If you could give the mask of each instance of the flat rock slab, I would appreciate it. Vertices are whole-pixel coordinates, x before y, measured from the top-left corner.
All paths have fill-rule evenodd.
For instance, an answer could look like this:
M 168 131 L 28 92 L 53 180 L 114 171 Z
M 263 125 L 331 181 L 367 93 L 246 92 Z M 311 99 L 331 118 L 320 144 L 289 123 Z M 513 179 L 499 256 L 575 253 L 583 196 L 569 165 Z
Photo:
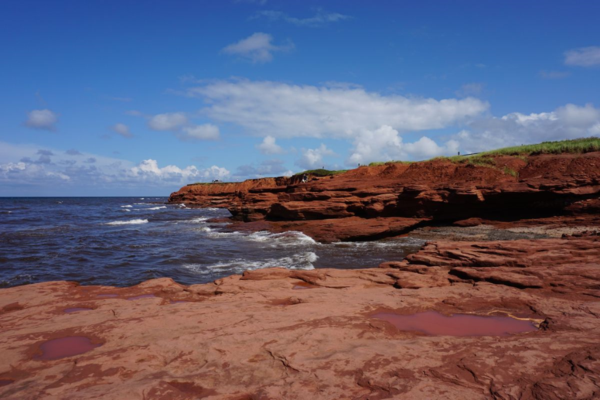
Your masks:
M 10 399 L 58 398 L 63 399 L 380 399 L 486 399 L 588 399 L 600 397 L 600 296 L 595 296 L 600 280 L 600 259 L 598 237 L 473 243 L 433 242 L 407 260 L 387 263 L 375 269 L 294 271 L 281 268 L 262 269 L 221 279 L 211 284 L 184 286 L 166 278 L 151 280 L 130 288 L 83 286 L 70 282 L 49 282 L 0 290 L 0 397 Z M 531 321 L 540 327 L 536 331 L 505 336 L 454 337 L 426 335 L 420 332 L 404 331 L 372 315 L 383 312 L 407 315 L 432 310 L 443 314 L 506 315 Z M 43 343 L 66 337 L 87 337 L 94 348 L 81 354 L 52 360 L 40 359 Z M 69 308 L 86 309 L 72 313 L 64 313 Z M 509 282 L 531 282 L 536 284 L 515 285 Z M 297 291 L 296 286 L 311 288 Z

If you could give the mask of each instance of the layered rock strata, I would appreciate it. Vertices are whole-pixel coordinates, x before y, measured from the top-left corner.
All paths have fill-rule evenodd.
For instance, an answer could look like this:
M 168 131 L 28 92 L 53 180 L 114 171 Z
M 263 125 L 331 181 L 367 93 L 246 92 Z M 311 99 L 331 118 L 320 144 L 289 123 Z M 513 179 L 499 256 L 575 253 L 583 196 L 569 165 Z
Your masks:
M 278 268 L 249 271 L 207 284 L 184 286 L 167 279 L 151 280 L 130 288 L 82 286 L 69 282 L 49 282 L 0 290 L 0 397 L 10 399 L 62 398 L 145 399 L 384 399 L 388 398 L 425 399 L 591 399 L 600 397 L 600 237 L 588 234 L 561 239 L 484 242 L 434 242 L 402 261 L 385 263 L 375 269 L 294 271 Z M 373 315 L 382 311 L 406 314 L 433 310 L 444 314 L 509 315 L 536 323 L 537 331 L 505 336 L 429 336 L 412 330 L 400 330 Z M 43 356 L 44 346 L 54 340 L 74 337 L 86 339 L 91 347 L 78 355 L 46 360 Z
M 266 221 L 273 222 L 269 227 L 274 230 L 283 229 L 284 224 L 300 230 L 322 241 L 379 239 L 388 236 L 394 236 L 423 225 L 426 220 L 430 225 L 447 224 L 468 220 L 472 223 L 484 219 L 495 223 L 553 217 L 578 218 L 590 218 L 594 226 L 600 222 L 600 152 L 581 154 L 536 155 L 526 158 L 500 156 L 488 159 L 486 164 L 454 163 L 444 159 L 408 164 L 397 163 L 374 167 L 362 167 L 338 175 L 326 177 L 313 177 L 303 184 L 298 177 L 255 180 L 234 184 L 200 185 L 187 186 L 172 194 L 169 202 L 206 207 L 222 207 L 230 210 L 233 219 L 246 222 Z M 323 224 L 310 222 L 317 221 L 338 226 L 326 233 L 316 231 L 313 227 Z M 361 219 L 361 229 L 355 230 L 358 224 L 347 218 Z

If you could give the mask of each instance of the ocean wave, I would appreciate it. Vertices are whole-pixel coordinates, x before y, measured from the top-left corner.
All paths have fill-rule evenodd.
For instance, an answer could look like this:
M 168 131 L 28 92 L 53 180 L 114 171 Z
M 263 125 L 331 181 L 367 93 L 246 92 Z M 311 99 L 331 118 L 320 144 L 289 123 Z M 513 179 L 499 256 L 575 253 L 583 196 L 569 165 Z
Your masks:
M 272 247 L 285 247 L 308 246 L 320 245 L 315 240 L 301 232 L 297 231 L 291 231 L 280 233 L 271 233 L 267 231 L 261 231 L 250 233 L 235 231 L 221 231 L 208 227 L 204 227 L 200 229 L 203 232 L 207 232 L 209 237 L 214 239 L 221 238 L 239 238 L 243 240 L 260 243 L 265 246 Z
M 280 267 L 297 270 L 314 270 L 313 263 L 317 261 L 318 257 L 314 252 L 303 252 L 287 257 L 267 259 L 258 261 L 252 261 L 241 258 L 209 265 L 195 264 L 184 264 L 183 268 L 202 275 L 219 274 L 240 274 L 247 270 L 254 270 L 262 268 Z
M 247 236 L 247 240 L 264 243 L 272 247 L 283 246 L 283 247 L 305 245 L 318 245 L 318 242 L 301 232 L 297 231 L 291 231 L 280 233 L 272 233 L 265 231 L 258 231 L 260 232 L 255 232 Z
M 208 218 L 206 217 L 197 217 L 199 218 L 195 218 L 188 220 L 180 221 L 178 222 L 187 223 L 202 223 L 208 220 Z
M 130 205 L 122 205 L 119 207 L 124 208 L 131 208 L 134 206 Z
M 376 241 L 356 242 L 335 242 L 328 245 L 333 246 L 337 248 L 358 249 L 379 248 L 401 248 L 417 246 L 422 246 L 426 241 L 421 239 L 413 238 L 403 238 L 391 240 Z
M 161 206 L 157 207 L 148 208 L 145 210 L 154 210 L 165 209 L 168 207 L 164 206 Z
M 131 210 L 126 208 L 122 209 L 121 210 L 121 211 L 126 212 L 131 212 Z
M 124 225 L 137 224 L 141 224 L 148 223 L 148 220 L 146 219 L 132 219 L 134 220 L 120 221 L 113 221 L 105 224 L 108 225 Z

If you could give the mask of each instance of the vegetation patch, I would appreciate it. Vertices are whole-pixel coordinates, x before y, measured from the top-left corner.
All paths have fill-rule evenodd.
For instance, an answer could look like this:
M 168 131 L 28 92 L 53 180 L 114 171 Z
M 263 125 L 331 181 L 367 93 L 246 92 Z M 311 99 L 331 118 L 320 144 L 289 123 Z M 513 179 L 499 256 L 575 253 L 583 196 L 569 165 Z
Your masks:
M 369 167 L 386 165 L 397 164 L 410 164 L 413 162 L 409 161 L 393 160 L 394 161 L 380 162 L 373 162 L 368 165 Z
M 191 183 L 186 186 L 203 185 L 222 185 L 236 183 L 240 183 L 238 182 L 198 182 L 194 183 Z
M 508 155 L 512 156 L 525 155 L 550 154 L 573 153 L 583 153 L 595 151 L 600 151 L 600 138 L 595 137 L 570 140 L 544 142 L 537 144 L 509 147 L 482 153 L 478 155 Z
M 319 169 L 315 169 L 313 170 L 309 170 L 295 174 L 294 176 L 301 176 L 305 174 L 315 176 L 329 176 L 341 174 L 348 171 L 349 170 L 335 170 Z

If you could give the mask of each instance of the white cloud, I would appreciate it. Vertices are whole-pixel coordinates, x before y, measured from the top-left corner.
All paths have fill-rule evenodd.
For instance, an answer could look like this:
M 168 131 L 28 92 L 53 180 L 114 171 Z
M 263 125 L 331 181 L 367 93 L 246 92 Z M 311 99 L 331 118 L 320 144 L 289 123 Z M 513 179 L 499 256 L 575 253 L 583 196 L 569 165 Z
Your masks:
M 462 123 L 485 112 L 489 107 L 487 103 L 474 98 L 436 100 L 429 98 L 411 98 L 393 95 L 386 96 L 359 88 L 316 86 L 301 86 L 275 82 L 239 80 L 240 81 L 219 81 L 188 89 L 188 95 L 202 97 L 209 105 L 200 111 L 215 120 L 235 123 L 257 134 L 271 136 L 275 138 L 305 137 L 353 139 L 365 131 L 377 129 L 384 125 L 388 125 L 401 132 L 418 131 L 443 128 Z
M 307 169 L 320 168 L 324 166 L 323 159 L 326 156 L 332 156 L 336 155 L 333 151 L 327 148 L 325 144 L 321 144 L 319 148 L 313 149 L 302 149 L 302 157 L 295 163 L 303 168 Z
M 261 144 L 260 144 L 255 147 L 259 149 L 261 153 L 269 155 L 270 154 L 281 154 L 284 152 L 282 148 L 278 145 L 276 144 L 276 140 L 274 137 L 270 136 L 266 136 Z
M 273 21 L 281 20 L 298 26 L 302 26 L 315 27 L 322 26 L 328 23 L 351 19 L 352 17 L 338 13 L 328 13 L 323 11 L 322 9 L 318 9 L 314 16 L 306 18 L 302 18 L 292 17 L 280 11 L 268 10 L 257 12 L 253 18 L 265 17 Z
M 202 124 L 204 125 L 199 125 L 187 127 L 183 128 L 184 135 L 180 135 L 180 139 L 185 140 L 218 140 L 220 136 L 220 132 L 218 127 L 212 124 Z
M 32 128 L 39 129 L 51 130 L 52 131 L 56 129 L 55 126 L 58 120 L 57 114 L 48 109 L 44 109 L 40 110 L 33 110 L 28 113 L 28 117 L 25 125 Z
M 274 52 L 285 51 L 291 50 L 294 46 L 291 42 L 285 45 L 280 45 L 278 46 L 271 43 L 273 41 L 273 37 L 269 34 L 258 32 L 236 43 L 229 45 L 222 50 L 223 53 L 230 55 L 236 55 L 254 63 L 264 63 L 272 61 Z
M 524 114 L 516 112 L 500 117 L 491 117 L 478 120 L 469 124 L 469 129 L 462 131 L 452 138 L 460 143 L 460 149 L 465 152 L 475 152 L 510 146 L 576 138 L 593 136 L 600 134 L 600 110 L 589 104 L 582 106 L 568 104 L 550 112 Z
M 435 141 L 425 136 L 421 137 L 418 141 L 411 143 L 404 143 L 402 138 L 396 130 L 389 126 L 385 125 L 375 130 L 369 131 L 365 131 L 357 137 L 354 143 L 354 148 L 347 162 L 349 165 L 364 164 L 375 161 L 407 160 L 412 159 L 426 159 L 446 154 L 455 154 L 458 150 L 458 142 L 454 140 L 447 141 L 443 146 L 439 146 Z
M 148 127 L 153 130 L 162 131 L 169 131 L 178 129 L 182 126 L 187 124 L 188 120 L 185 114 L 180 112 L 175 113 L 170 113 L 158 114 L 150 118 L 148 122 Z
M 129 127 L 124 124 L 120 123 L 118 123 L 112 126 L 112 130 L 118 134 L 124 137 L 129 138 L 133 137 L 133 134 L 130 132 Z
M 130 161 L 97 155 L 90 153 L 58 150 L 40 149 L 31 145 L 16 145 L 0 142 L 0 195 L 11 195 L 10 188 L 36 188 L 38 194 L 41 190 L 52 191 L 56 194 L 64 194 L 63 190 L 71 190 L 82 195 L 91 190 L 113 193 L 125 190 L 144 191 L 153 186 L 162 192 L 167 193 L 191 182 L 221 180 L 230 176 L 230 172 L 224 168 L 215 165 L 205 169 L 199 169 L 193 165 L 183 168 L 173 165 L 161 167 L 155 159 L 147 159 L 136 165 Z
M 215 166 L 203 170 L 199 170 L 194 166 L 189 166 L 183 169 L 173 165 L 170 165 L 160 168 L 157 161 L 152 159 L 146 159 L 136 166 L 130 169 L 131 175 L 142 181 L 150 181 L 154 182 L 157 180 L 171 182 L 188 182 L 191 180 L 202 180 L 207 181 L 216 179 L 220 180 L 230 175 L 227 169 Z
M 592 46 L 588 47 L 573 49 L 568 51 L 564 53 L 565 57 L 565 64 L 567 65 L 587 67 L 597 66 L 600 65 L 600 47 Z

